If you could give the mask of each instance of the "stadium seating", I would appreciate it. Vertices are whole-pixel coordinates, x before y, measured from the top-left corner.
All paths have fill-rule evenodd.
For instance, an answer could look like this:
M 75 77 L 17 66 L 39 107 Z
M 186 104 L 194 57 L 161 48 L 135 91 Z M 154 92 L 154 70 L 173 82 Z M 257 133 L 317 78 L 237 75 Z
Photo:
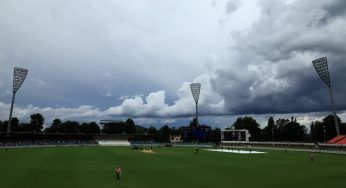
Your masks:
M 336 137 L 335 137 L 327 142 L 327 144 L 346 144 L 346 135 L 340 135 Z
M 342 139 L 337 142 L 336 144 L 346 144 L 346 137 Z

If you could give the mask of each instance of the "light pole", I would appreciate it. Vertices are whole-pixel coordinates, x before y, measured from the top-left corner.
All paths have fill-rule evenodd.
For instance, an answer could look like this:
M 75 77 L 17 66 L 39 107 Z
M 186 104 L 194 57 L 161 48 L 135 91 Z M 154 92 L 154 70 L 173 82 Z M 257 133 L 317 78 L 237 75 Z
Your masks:
M 192 83 L 190 84 L 192 95 L 196 104 L 196 126 L 198 126 L 198 102 L 200 93 L 201 83 Z
M 329 93 L 331 99 L 332 109 L 334 117 L 335 124 L 337 136 L 340 135 L 340 132 L 338 123 L 336 115 L 336 111 L 334 101 L 332 89 L 331 84 L 328 67 L 327 59 L 326 57 L 322 57 L 312 61 L 313 65 L 314 66 L 316 71 L 324 83 L 327 85 Z
M 11 126 L 12 116 L 13 108 L 15 97 L 16 92 L 18 91 L 25 79 L 28 72 L 28 70 L 27 69 L 15 67 L 14 69 L 13 80 L 13 92 L 11 105 L 9 119 L 8 123 L 7 132 L 8 134 L 11 130 Z
M 325 125 L 323 125 L 323 129 L 324 137 L 324 144 L 326 141 L 326 132 Z

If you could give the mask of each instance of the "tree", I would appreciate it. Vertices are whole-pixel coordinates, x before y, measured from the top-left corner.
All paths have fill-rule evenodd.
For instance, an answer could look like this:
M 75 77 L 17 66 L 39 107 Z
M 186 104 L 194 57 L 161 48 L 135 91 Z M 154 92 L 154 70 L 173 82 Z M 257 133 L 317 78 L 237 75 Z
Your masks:
M 275 121 L 276 131 L 274 129 L 274 137 L 275 135 L 277 139 L 275 140 L 280 141 L 285 141 L 285 137 L 283 132 L 284 130 L 285 125 L 290 122 L 289 121 L 288 119 L 282 119 L 280 118 Z
M 278 140 L 281 141 L 301 141 L 306 140 L 307 136 L 306 131 L 307 133 L 305 126 L 300 125 L 292 116 L 291 120 L 285 119 L 278 119 L 276 122 L 276 126 L 278 129 L 278 130 L 275 134 L 279 135 L 278 136 Z
M 89 131 L 89 127 L 88 123 L 83 122 L 85 123 L 80 124 L 79 128 L 79 132 L 82 133 L 89 133 L 90 129 Z
M 310 126 L 310 131 L 311 139 L 314 141 L 324 141 L 324 125 L 323 123 L 319 121 L 314 121 L 316 122 L 312 122 Z
M 270 117 L 268 120 L 267 126 L 262 130 L 264 140 L 267 141 L 274 141 L 274 134 L 275 136 L 274 132 L 277 132 L 277 127 L 276 129 L 275 123 L 273 117 Z
M 19 132 L 32 132 L 31 125 L 30 123 L 21 123 L 19 126 Z
M 244 129 L 248 130 L 251 136 L 250 139 L 252 141 L 257 141 L 262 140 L 262 138 L 260 126 L 257 122 L 256 120 L 251 117 L 249 117 L 245 116 L 244 118 L 240 117 L 233 123 L 232 127 L 235 129 Z
M 138 126 L 135 126 L 135 134 L 139 134 L 143 135 L 147 132 L 147 128 L 140 126 L 136 125 Z
M 323 118 L 322 122 L 325 127 L 326 135 L 325 134 L 326 138 L 326 142 L 327 141 L 337 136 L 335 125 L 334 116 L 332 115 L 328 115 L 327 117 Z M 339 126 L 343 124 L 341 124 L 341 119 L 337 116 L 337 121 Z
M 96 134 L 100 134 L 101 130 L 99 126 L 96 122 L 91 122 L 90 124 L 89 122 L 90 133 Z
M 61 125 L 62 123 L 60 119 L 54 119 L 50 127 L 48 127 L 43 131 L 46 133 L 58 133 L 63 131 L 60 129 L 62 129 Z
M 54 132 L 59 133 L 61 128 L 61 125 L 62 123 L 60 119 L 54 119 L 52 125 L 52 130 L 53 128 Z
M 19 119 L 15 117 L 13 117 L 11 121 L 11 126 L 10 128 L 12 132 L 18 132 L 19 130 Z M 1 122 L 0 120 L 0 132 L 7 132 L 8 121 Z
M 164 126 L 160 128 L 159 132 L 160 138 L 161 141 L 165 142 L 169 141 L 170 135 L 171 130 L 170 129 L 168 125 L 164 125 Z
M 157 129 L 154 127 L 152 126 L 148 128 L 147 133 L 148 134 L 157 135 Z
M 172 127 L 170 130 L 170 134 L 173 135 L 182 135 L 183 131 L 183 127 L 179 127 L 179 128 Z
M 315 123 L 312 121 L 310 125 L 310 135 L 311 141 L 317 141 L 317 133 L 318 133 L 316 129 Z
M 317 141 L 327 141 L 335 137 L 336 136 L 336 132 L 334 119 L 333 115 L 329 115 L 322 119 L 322 122 L 318 121 L 312 122 L 311 126 L 310 124 L 311 131 L 310 133 L 312 140 Z M 345 133 L 346 128 L 342 122 L 341 124 L 341 121 L 339 117 L 337 115 L 337 120 L 340 126 L 340 130 L 342 134 L 346 133 L 346 131 Z
M 341 134 L 345 135 L 346 133 L 346 123 L 341 123 L 340 126 L 340 130 Z
M 210 141 L 215 143 L 219 143 L 221 140 L 221 129 L 217 128 L 213 129 L 212 128 L 210 135 Z
M 293 121 L 294 122 L 290 121 L 292 122 L 287 123 L 284 127 L 282 131 L 283 131 L 282 133 L 284 140 L 289 141 L 303 141 L 305 137 L 305 133 L 306 131 L 304 126 L 302 126 L 298 123 Z
M 34 133 L 38 132 L 42 132 L 44 120 L 44 117 L 39 113 L 35 113 L 37 114 L 32 114 L 30 117 L 30 128 L 31 132 L 35 132 Z
M 79 131 L 80 133 L 91 134 L 99 134 L 101 130 L 100 131 L 100 127 L 94 122 L 90 122 L 92 123 L 82 123 L 79 127 Z
M 125 129 L 126 133 L 130 134 L 134 134 L 136 132 L 136 128 L 135 123 L 130 117 L 129 119 L 127 119 L 125 123 L 126 125 Z
M 79 126 L 80 126 L 78 122 L 74 121 L 67 121 L 61 124 L 61 133 L 78 133 L 79 131 Z M 59 132 L 60 134 L 60 129 Z
M 151 137 L 155 138 L 156 141 L 159 141 L 160 140 L 157 129 L 154 127 L 152 126 L 148 128 L 146 133 L 150 135 L 154 135 Z
M 7 130 L 7 128 L 6 130 L 7 126 L 5 126 L 5 122 L 0 121 L 0 132 L 6 132 Z
M 190 127 L 197 127 L 198 125 L 197 126 L 197 122 L 196 118 L 193 118 L 192 122 L 191 120 L 189 126 Z
M 18 132 L 19 130 L 19 119 L 15 117 L 13 117 L 11 121 L 11 129 L 10 127 L 11 131 L 15 132 Z

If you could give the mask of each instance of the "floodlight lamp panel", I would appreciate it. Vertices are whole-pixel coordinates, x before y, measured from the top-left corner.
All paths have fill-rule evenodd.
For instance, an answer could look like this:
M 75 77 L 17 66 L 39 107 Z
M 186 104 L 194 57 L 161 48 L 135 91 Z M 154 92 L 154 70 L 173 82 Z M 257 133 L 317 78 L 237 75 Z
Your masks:
M 14 93 L 17 92 L 23 83 L 25 79 L 28 72 L 28 70 L 27 69 L 15 67 L 14 69 L 13 82 L 13 91 Z
M 190 85 L 192 94 L 194 99 L 196 103 L 198 103 L 200 92 L 201 84 L 199 83 L 191 83 Z
M 331 87 L 329 72 L 328 67 L 327 58 L 325 57 L 323 57 L 312 61 L 313 64 L 316 71 L 324 83 L 329 87 Z

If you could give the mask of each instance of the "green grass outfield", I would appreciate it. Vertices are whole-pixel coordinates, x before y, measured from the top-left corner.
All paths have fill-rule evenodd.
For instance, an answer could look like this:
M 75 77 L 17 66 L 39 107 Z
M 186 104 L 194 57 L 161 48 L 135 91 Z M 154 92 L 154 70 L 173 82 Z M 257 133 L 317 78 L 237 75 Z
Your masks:
M 137 151 L 132 151 L 130 147 L 55 147 L 53 148 L 31 148 L 0 150 L 0 187 L 26 188 L 30 187 L 37 188 L 90 187 L 101 188 L 105 187 L 152 188 L 179 188 L 186 187 L 211 188 L 238 188 L 247 187 L 256 188 L 260 187 L 267 188 L 288 188 L 311 187 L 315 188 L 336 187 L 344 187 L 346 183 L 346 156 L 340 155 L 315 153 L 315 162 L 310 162 L 310 153 L 304 152 L 288 152 L 267 150 L 267 154 L 254 154 L 248 155 L 205 151 L 201 150 L 198 154 L 194 154 L 195 148 L 181 147 L 164 148 L 154 147 L 155 154 L 148 154 Z M 115 179 L 114 168 L 117 163 L 122 167 L 123 172 L 121 181 Z

